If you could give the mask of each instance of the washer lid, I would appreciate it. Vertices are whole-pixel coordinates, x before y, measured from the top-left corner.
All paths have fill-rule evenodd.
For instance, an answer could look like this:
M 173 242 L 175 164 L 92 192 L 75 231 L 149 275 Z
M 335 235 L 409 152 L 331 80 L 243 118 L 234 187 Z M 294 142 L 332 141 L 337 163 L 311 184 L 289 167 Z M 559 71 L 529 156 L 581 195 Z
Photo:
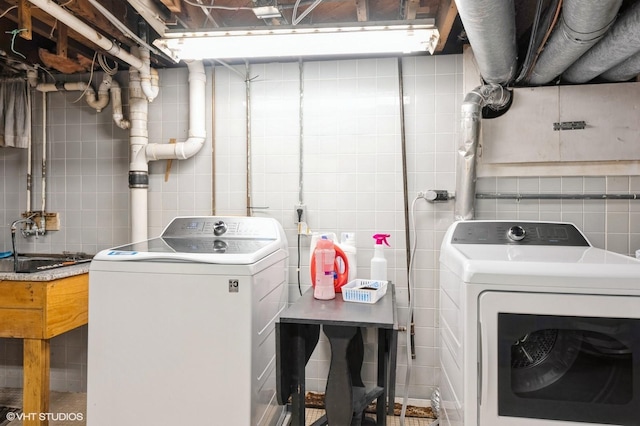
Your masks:
M 269 218 L 239 217 L 176 217 L 165 229 L 160 237 L 140 242 L 129 244 L 100 252 L 95 256 L 93 260 L 121 261 L 138 260 L 181 261 L 228 264 L 251 264 L 279 249 L 287 250 L 286 240 L 281 225 L 275 219 Z

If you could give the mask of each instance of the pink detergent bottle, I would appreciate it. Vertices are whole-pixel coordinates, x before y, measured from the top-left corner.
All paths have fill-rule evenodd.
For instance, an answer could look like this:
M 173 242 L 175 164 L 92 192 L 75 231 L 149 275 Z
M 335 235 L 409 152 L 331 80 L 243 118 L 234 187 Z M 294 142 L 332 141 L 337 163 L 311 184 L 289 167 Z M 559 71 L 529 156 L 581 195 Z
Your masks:
M 329 240 L 325 235 L 317 243 L 314 253 L 315 261 L 315 277 L 314 298 L 322 300 L 335 299 L 334 276 L 334 263 L 336 254 L 333 241 Z

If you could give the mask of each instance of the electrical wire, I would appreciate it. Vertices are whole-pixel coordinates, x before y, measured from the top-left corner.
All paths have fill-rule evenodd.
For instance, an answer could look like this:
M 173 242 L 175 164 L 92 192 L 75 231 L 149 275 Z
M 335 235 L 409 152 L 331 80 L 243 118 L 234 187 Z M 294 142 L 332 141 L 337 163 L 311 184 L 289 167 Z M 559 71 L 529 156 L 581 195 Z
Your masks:
M 114 61 L 115 65 L 116 66 L 110 66 L 107 61 L 107 58 L 101 53 L 99 53 L 97 58 L 100 66 L 103 71 L 107 74 L 111 76 L 115 75 L 118 71 L 118 63 Z
M 76 100 L 72 101 L 72 103 L 76 103 L 82 99 L 85 95 L 89 89 L 91 84 L 94 72 L 94 67 L 96 59 L 98 52 L 96 51 L 95 50 L 94 55 L 92 61 L 90 74 L 88 83 L 87 84 L 83 92 L 82 93 Z
M 16 6 L 12 6 L 10 7 L 5 11 L 1 14 L 0 13 L 0 18 L 4 17 L 8 12 L 18 7 L 17 4 Z
M 316 0 L 306 9 L 304 11 L 298 18 L 297 14 L 298 8 L 301 2 L 301 0 L 297 0 L 294 6 L 292 14 L 292 25 L 296 25 L 301 21 L 318 5 L 323 1 L 321 0 Z
M 406 338 L 407 367 L 405 381 L 405 390 L 400 417 L 400 425 L 404 426 L 408 401 L 409 384 L 411 375 L 411 371 L 413 363 L 410 349 L 411 345 L 411 331 L 412 319 L 415 302 L 415 296 L 410 298 L 407 316 L 406 330 L 405 334 Z M 413 277 L 413 272 L 415 253 L 417 247 L 418 239 L 415 222 L 415 207 L 418 199 L 425 197 L 419 195 L 412 201 L 411 208 L 411 227 L 414 231 L 414 240 L 411 248 L 411 252 L 409 264 L 408 283 L 408 287 L 413 290 L 415 285 Z

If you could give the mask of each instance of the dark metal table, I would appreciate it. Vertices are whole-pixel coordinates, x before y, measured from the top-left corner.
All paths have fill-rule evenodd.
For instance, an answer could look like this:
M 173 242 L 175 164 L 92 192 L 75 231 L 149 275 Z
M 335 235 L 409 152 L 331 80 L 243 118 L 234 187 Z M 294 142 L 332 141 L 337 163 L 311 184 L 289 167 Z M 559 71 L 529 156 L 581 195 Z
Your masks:
M 387 399 L 390 403 L 388 411 L 392 413 L 395 394 L 395 371 L 398 328 L 394 285 L 390 282 L 386 295 L 374 304 L 343 302 L 341 294 L 337 294 L 335 299 L 326 301 L 314 299 L 313 289 L 309 289 L 292 305 L 282 313 L 276 327 L 276 348 L 277 394 L 279 404 L 285 405 L 291 396 L 292 410 L 292 426 L 304 426 L 305 416 L 305 366 L 317 344 L 321 325 L 331 345 L 331 360 L 325 396 L 326 421 L 331 425 L 350 425 L 353 412 L 361 412 L 372 400 L 377 399 L 377 425 L 386 425 Z M 362 353 L 351 350 L 355 338 L 362 339 L 359 331 L 361 327 L 377 328 L 378 332 L 377 365 L 377 386 L 353 405 L 353 376 L 359 379 L 360 371 L 353 365 L 362 366 Z

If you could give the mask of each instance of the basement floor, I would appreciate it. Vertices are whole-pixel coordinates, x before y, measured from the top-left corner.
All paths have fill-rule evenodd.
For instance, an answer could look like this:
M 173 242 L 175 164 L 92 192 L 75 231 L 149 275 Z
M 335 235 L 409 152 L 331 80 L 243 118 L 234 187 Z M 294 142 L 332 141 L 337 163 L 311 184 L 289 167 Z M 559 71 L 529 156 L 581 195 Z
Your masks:
M 51 391 L 50 410 L 51 413 L 82 413 L 83 420 L 70 420 L 59 421 L 53 420 L 49 422 L 49 426 L 86 426 L 86 393 L 59 392 Z M 22 406 L 22 389 L 12 388 L 2 388 L 0 391 L 0 406 L 13 407 L 17 408 Z M 426 426 L 430 425 L 435 421 L 432 419 L 407 417 L 405 420 L 405 426 Z M 324 410 L 310 408 L 306 410 L 306 426 L 310 425 L 324 414 Z M 392 426 L 400 426 L 400 417 L 396 416 L 387 416 L 387 425 Z M 22 426 L 22 420 L 15 420 L 6 424 L 8 426 Z M 0 425 L 7 419 L 1 418 Z

